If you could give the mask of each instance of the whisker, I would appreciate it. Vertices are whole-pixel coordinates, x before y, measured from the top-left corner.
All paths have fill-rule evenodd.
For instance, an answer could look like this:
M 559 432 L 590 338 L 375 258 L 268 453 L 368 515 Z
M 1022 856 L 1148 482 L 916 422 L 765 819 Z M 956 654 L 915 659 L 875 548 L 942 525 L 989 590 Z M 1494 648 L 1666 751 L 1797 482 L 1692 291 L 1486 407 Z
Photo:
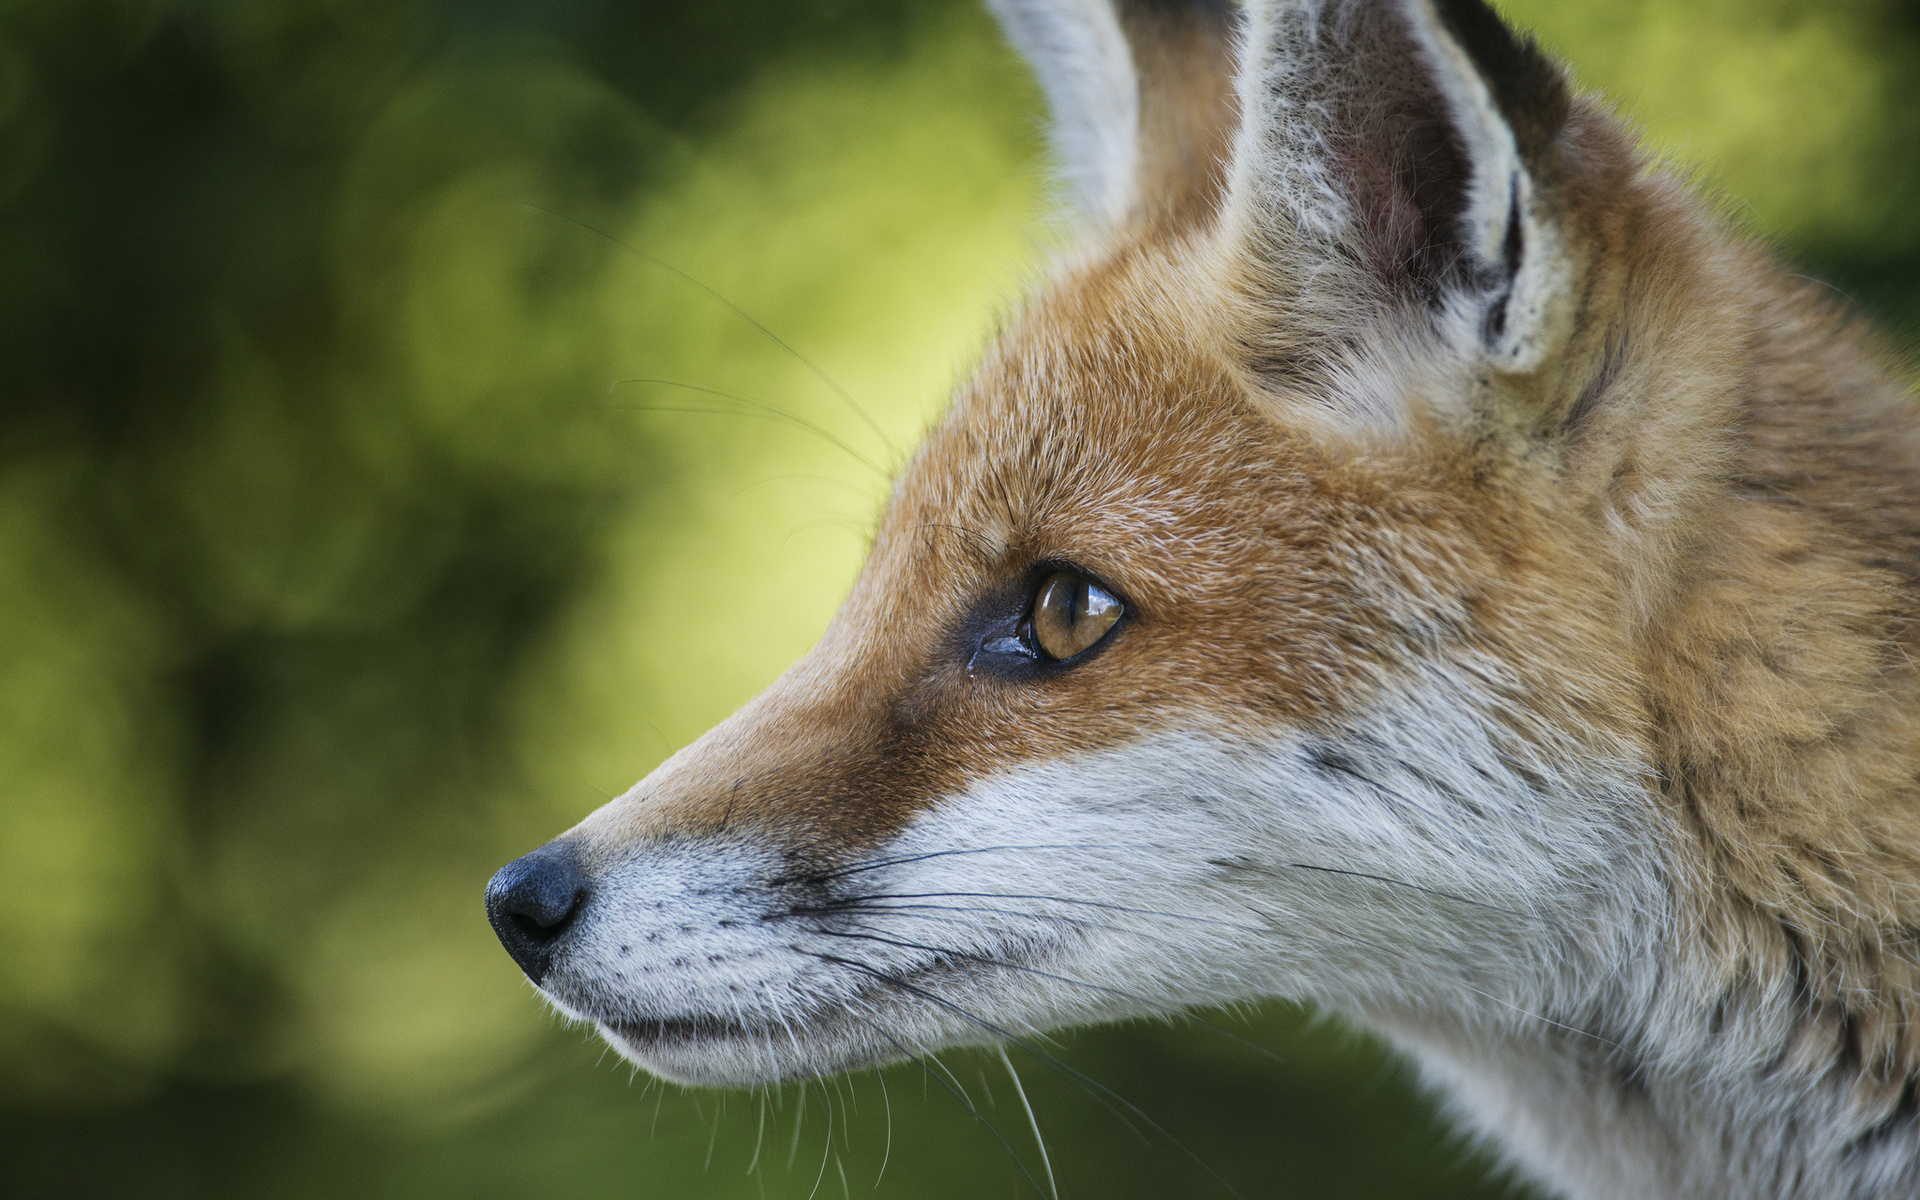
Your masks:
M 1238 1200 L 1244 1200 L 1240 1193 L 1213 1168 L 1135 1105 L 1109 1088 L 1034 1045 L 1030 1040 L 998 1026 L 944 998 L 859 962 L 817 952 L 803 951 L 816 959 L 863 973 L 897 989 L 948 1011 L 1008 1044 L 1016 1046 L 1052 1069 L 1123 1106 L 1142 1122 L 1190 1159 Z
M 883 1151 L 883 1159 L 875 1178 L 874 1189 L 878 1190 L 890 1160 L 891 1145 L 893 1133 L 893 1120 L 891 1112 L 890 1095 L 886 1086 L 883 1072 L 875 1072 L 875 1077 L 878 1082 L 883 1095 L 883 1106 L 886 1119 L 886 1134 Z
M 1116 933 L 1176 949 L 1186 949 L 1182 944 L 1126 926 L 1050 913 L 1038 913 L 986 906 L 919 904 L 884 905 L 848 904 L 821 907 L 787 914 L 796 917 L 813 917 L 836 916 L 843 912 L 859 914 L 903 913 L 916 920 L 962 925 L 977 929 L 980 923 L 960 918 L 925 915 L 933 913 L 979 914 L 1005 916 L 1096 931 Z
M 767 1089 L 763 1087 L 758 1090 L 759 1097 L 758 1116 L 755 1145 L 746 1173 L 749 1177 L 754 1175 L 759 1163 L 765 1137 L 768 1102 Z
M 957 524 L 937 522 L 923 522 L 915 527 L 919 530 L 944 530 L 956 533 L 973 546 L 976 552 L 982 556 L 990 559 L 996 556 L 998 551 L 991 540 L 976 531 Z
M 1053 1200 L 1059 1200 L 1059 1193 L 1050 1160 L 1050 1156 L 1033 1108 L 1027 1097 L 1021 1080 L 1006 1050 L 1005 1044 L 996 1047 L 999 1057 L 1013 1084 L 1017 1096 L 1027 1117 L 1042 1163 Z
M 1107 850 L 1132 853 L 1170 849 L 1154 844 L 1057 843 L 1050 844 L 1006 845 L 937 851 L 869 860 L 804 875 L 779 876 L 769 880 L 771 885 L 793 882 L 824 882 L 858 873 L 951 856 L 964 856 L 993 853 L 1063 850 Z M 1541 915 L 1518 911 L 1486 901 L 1374 873 L 1302 862 L 1289 862 L 1275 865 L 1219 859 L 1209 861 L 1210 865 L 1273 875 L 1282 870 L 1297 870 L 1351 878 L 1407 889 L 1421 894 L 1499 913 L 1519 919 L 1551 924 Z
M 672 379 L 642 377 L 615 381 L 612 388 L 628 385 L 650 385 L 670 387 L 712 396 L 744 404 L 760 413 L 815 434 L 828 442 L 883 478 L 887 477 L 887 471 L 839 437 L 822 426 L 767 402 L 710 387 Z M 611 408 L 622 408 L 632 411 L 682 411 L 728 413 L 732 410 L 684 409 L 622 405 L 610 405 Z
M 1271 934 L 1279 923 L 1278 919 L 1252 905 L 1245 906 L 1268 923 L 1261 927 L 1154 910 L 1136 909 L 1068 898 L 1037 895 L 977 893 L 930 893 L 922 895 L 904 895 L 885 899 L 938 899 L 942 897 L 1024 899 L 1067 904 L 1079 904 L 1162 918 L 1205 922 L 1236 931 Z M 1626 1048 L 1603 1035 L 1562 1022 L 1544 1013 L 1536 1012 L 1499 997 L 1462 979 L 1458 981 L 1461 986 L 1522 1016 L 1574 1034 L 1586 1037 L 1617 1051 L 1625 1052 Z M 1383 959 L 1404 958 L 1404 951 L 1382 945 L 1347 931 L 1335 930 L 1326 934 L 1363 947 Z M 810 913 L 796 910 L 796 915 L 831 915 L 833 910 L 824 908 Z M 939 948 L 922 946 L 905 946 L 940 954 Z M 1013 969 L 1038 970 L 1011 963 L 1002 963 Z M 1033 914 L 1034 919 L 1048 919 L 1045 914 Z M 1225 1036 L 1234 1036 L 1230 1031 L 1220 1030 Z M 1078 982 L 1063 977 L 1062 982 Z M 1117 932 L 1131 932 L 1122 928 Z
M 1487 910 L 1522 920 L 1533 921 L 1557 928 L 1546 918 L 1534 913 L 1525 913 L 1488 902 L 1386 876 L 1355 870 L 1304 863 L 1284 863 L 1277 866 L 1228 860 L 1209 860 L 1213 865 L 1275 876 L 1282 870 L 1298 870 L 1351 878 L 1402 888 L 1433 897 Z
M 956 1089 L 968 1104 L 973 1104 L 971 1095 L 948 1064 L 935 1053 L 929 1053 L 924 1057 L 952 1087 Z M 992 1099 L 989 1094 L 988 1101 L 992 1107 Z
M 1624 1054 L 1629 1053 L 1628 1048 L 1603 1035 L 1568 1024 L 1547 1015 L 1524 1007 L 1477 986 L 1464 979 L 1456 979 L 1459 985 L 1517 1015 L 1590 1040 Z M 1383 946 L 1348 931 L 1326 931 L 1333 935 L 1365 948 L 1377 955 L 1389 958 L 1405 956 L 1402 950 Z M 1278 926 L 1279 919 L 1247 904 L 1249 910 Z
M 1270 1049 L 1221 1026 L 1194 1015 L 1185 1008 L 1158 1002 L 1139 994 L 987 955 L 983 955 L 955 948 L 911 942 L 874 933 L 856 933 L 824 929 L 815 930 L 819 935 L 871 941 L 906 949 L 913 949 L 943 957 L 968 960 L 984 965 L 1008 969 L 1110 995 L 1156 1011 L 1165 1016 L 1182 1018 L 1214 1032 L 1277 1062 L 1285 1064 L 1285 1058 Z
M 717 1109 L 710 1133 L 709 1143 L 703 1163 L 703 1172 L 709 1171 L 721 1124 L 724 1113 L 723 1101 L 721 1107 Z
M 895 458 L 901 457 L 901 452 L 871 415 L 841 385 L 819 366 L 726 296 L 689 273 L 626 241 L 581 220 L 529 203 L 524 208 L 573 225 L 606 241 L 697 288 L 727 308 L 773 342 L 818 379 L 856 414 Z
M 946 857 L 1008 852 L 1103 849 L 1128 851 L 1154 848 L 1129 845 L 1111 845 L 1095 843 L 1059 843 L 1055 844 L 1006 845 L 934 851 L 866 860 L 818 871 L 808 871 L 773 877 L 768 880 L 770 887 L 799 882 L 820 883 L 850 875 L 897 865 L 903 865 Z
M 804 1078 L 798 1081 L 799 1096 L 796 1106 L 796 1118 L 786 1167 L 790 1174 L 796 1159 L 806 1112 L 807 1082 Z
M 824 475 L 805 473 L 787 473 L 767 477 L 740 489 L 730 496 L 729 500 L 737 500 L 752 492 L 784 482 L 810 482 L 838 488 L 855 494 L 863 499 L 872 500 L 869 490 L 852 483 Z
M 823 1086 L 820 1090 L 823 1108 L 825 1112 L 827 1123 L 823 1148 L 823 1158 L 815 1183 L 809 1193 L 808 1200 L 813 1200 L 824 1178 L 828 1159 L 832 1152 L 832 1139 L 834 1127 L 834 1114 L 831 1096 Z
M 1015 1167 L 1037 1194 L 1041 1192 L 1038 1182 L 1004 1136 L 978 1109 L 957 1082 L 951 1083 L 932 1072 L 928 1065 L 928 1059 L 938 1062 L 936 1057 L 926 1054 L 914 1054 L 879 1023 L 870 1019 L 854 1016 L 882 1039 L 890 1044 L 903 1059 L 920 1062 L 924 1078 L 932 1079 L 946 1089 L 985 1130 L 996 1140 Z
M 1270 934 L 1273 927 L 1266 925 L 1259 926 L 1190 914 L 1141 908 L 1104 902 L 1042 894 L 979 892 L 931 892 L 927 893 L 878 893 L 845 898 L 844 904 L 863 903 L 874 900 L 975 899 L 1025 900 L 1079 906 L 1114 912 L 1215 926 L 1234 931 Z M 798 915 L 816 915 L 812 910 L 796 908 L 790 911 Z M 821 907 L 820 912 L 830 911 Z

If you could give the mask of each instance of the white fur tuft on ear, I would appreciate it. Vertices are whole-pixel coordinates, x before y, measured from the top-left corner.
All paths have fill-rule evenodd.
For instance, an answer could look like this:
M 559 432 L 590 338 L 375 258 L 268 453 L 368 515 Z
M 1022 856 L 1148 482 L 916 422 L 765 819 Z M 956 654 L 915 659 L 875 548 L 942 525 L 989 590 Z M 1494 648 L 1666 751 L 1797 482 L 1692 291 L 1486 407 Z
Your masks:
M 1098 223 L 1120 220 L 1134 206 L 1139 150 L 1139 89 L 1131 49 L 1111 0 L 987 0 L 1012 42 L 1034 69 L 1053 109 L 1052 141 L 1068 191 L 1078 208 Z
M 1510 281 L 1505 295 L 1498 298 L 1497 326 L 1484 329 L 1483 349 L 1496 367 L 1516 373 L 1529 373 L 1566 339 L 1571 310 L 1571 274 L 1557 226 L 1539 209 L 1534 181 L 1520 153 L 1513 133 L 1482 73 L 1445 27 L 1431 0 L 1402 0 L 1417 43 L 1431 64 L 1435 83 L 1451 111 L 1455 132 L 1463 141 L 1469 173 L 1460 218 L 1463 251 L 1479 272 L 1504 274 Z
M 1446 34 L 1430 0 L 1400 0 L 1415 40 L 1429 61 L 1435 85 L 1450 108 L 1454 130 L 1463 142 L 1469 170 L 1462 223 L 1466 227 L 1465 248 L 1483 263 L 1497 263 L 1504 254 L 1515 186 L 1532 191 L 1513 135 L 1484 80 L 1458 44 Z

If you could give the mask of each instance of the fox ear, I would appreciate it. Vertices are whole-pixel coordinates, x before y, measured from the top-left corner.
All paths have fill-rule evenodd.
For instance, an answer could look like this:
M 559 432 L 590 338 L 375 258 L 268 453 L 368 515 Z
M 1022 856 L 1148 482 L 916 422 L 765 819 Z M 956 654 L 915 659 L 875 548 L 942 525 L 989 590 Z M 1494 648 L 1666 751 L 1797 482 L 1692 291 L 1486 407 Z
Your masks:
M 1231 62 L 1240 13 L 1230 0 L 987 0 L 1012 41 L 1035 70 L 1052 109 L 1052 138 L 1066 187 L 1077 208 L 1096 223 L 1109 224 L 1132 219 L 1197 219 L 1209 215 L 1223 188 L 1237 110 Z
M 1438 335 L 1457 351 L 1504 372 L 1533 372 L 1569 337 L 1579 272 L 1551 203 L 1558 171 L 1557 136 L 1569 118 L 1569 94 L 1562 72 L 1529 40 L 1516 36 L 1482 0 L 1272 0 L 1251 4 L 1237 92 L 1246 117 L 1237 134 L 1222 233 L 1258 308 L 1281 300 L 1289 320 L 1253 335 L 1255 363 L 1276 367 L 1353 342 L 1358 327 L 1377 319 L 1405 332 L 1410 320 Z

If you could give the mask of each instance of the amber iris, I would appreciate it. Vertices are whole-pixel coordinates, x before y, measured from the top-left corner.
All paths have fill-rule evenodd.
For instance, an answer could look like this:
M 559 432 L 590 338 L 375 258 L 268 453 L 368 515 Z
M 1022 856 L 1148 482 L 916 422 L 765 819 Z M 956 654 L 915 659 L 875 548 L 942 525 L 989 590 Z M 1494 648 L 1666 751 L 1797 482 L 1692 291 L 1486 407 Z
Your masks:
M 1120 601 L 1098 584 L 1077 573 L 1060 570 L 1047 577 L 1036 591 L 1030 620 L 1034 646 L 1048 658 L 1055 660 L 1069 659 L 1091 648 L 1117 623 L 1124 609 Z

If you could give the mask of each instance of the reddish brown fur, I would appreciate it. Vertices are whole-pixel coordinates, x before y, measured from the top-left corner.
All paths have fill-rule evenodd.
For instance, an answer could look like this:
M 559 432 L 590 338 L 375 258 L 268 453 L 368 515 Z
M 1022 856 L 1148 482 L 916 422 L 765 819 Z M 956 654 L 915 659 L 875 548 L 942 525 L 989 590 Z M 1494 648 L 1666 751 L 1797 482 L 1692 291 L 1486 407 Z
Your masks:
M 1147 216 L 1175 227 L 1206 219 L 1218 202 L 1226 181 L 1226 166 L 1237 115 L 1232 56 L 1233 16 L 1229 4 L 1219 1 L 1191 6 L 1133 3 L 1122 6 L 1121 19 L 1140 83 L 1139 186 Z

